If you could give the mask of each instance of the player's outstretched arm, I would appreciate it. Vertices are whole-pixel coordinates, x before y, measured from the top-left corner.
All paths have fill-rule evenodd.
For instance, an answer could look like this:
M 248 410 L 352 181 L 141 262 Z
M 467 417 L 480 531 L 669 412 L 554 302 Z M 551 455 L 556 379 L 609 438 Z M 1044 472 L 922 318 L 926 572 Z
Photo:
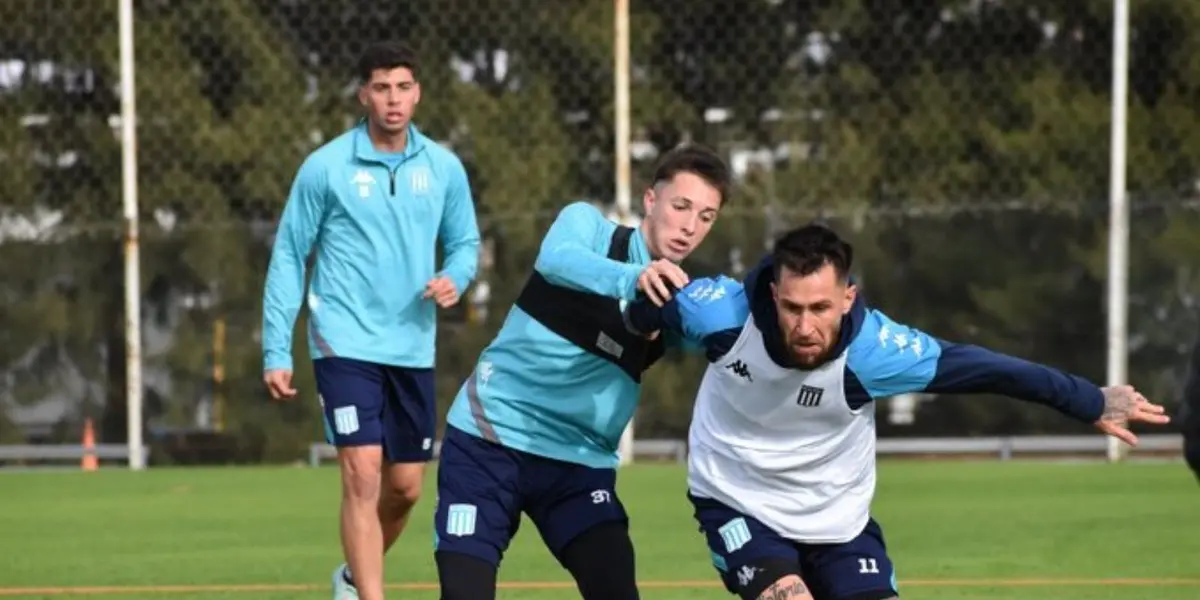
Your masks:
M 637 291 L 637 281 L 643 267 L 609 259 L 595 249 L 595 241 L 608 230 L 604 216 L 595 207 L 583 202 L 577 202 L 569 205 L 561 211 L 545 236 L 534 266 L 535 270 L 553 284 L 618 299 L 633 300 Z
M 703 347 L 709 360 L 714 361 L 725 355 L 737 340 L 750 312 L 748 301 L 741 283 L 725 276 L 713 278 L 703 278 L 692 281 L 674 294 L 667 302 L 660 306 L 644 297 L 639 297 L 626 308 L 625 315 L 627 327 L 636 333 L 647 335 L 660 331 L 673 332 L 689 342 Z
M 610 238 L 612 229 L 607 220 L 595 207 L 583 202 L 576 202 L 563 209 L 555 220 L 542 243 L 534 269 L 553 284 L 631 302 L 640 291 L 650 294 L 655 303 L 661 305 L 670 297 L 669 285 L 682 288 L 688 281 L 688 277 L 679 266 L 664 259 L 655 260 L 645 267 L 613 260 L 597 250 L 598 237 Z
M 873 399 L 915 392 L 1003 395 L 1049 406 L 1068 416 L 1094 425 L 1104 433 L 1118 437 L 1132 444 L 1137 438 L 1126 428 L 1130 422 L 1167 423 L 1161 406 L 1151 404 L 1131 387 L 1123 386 L 1102 389 L 1084 378 L 1044 365 L 989 350 L 978 346 L 943 341 L 894 321 L 873 309 L 868 314 L 848 356 L 848 366 Z
M 292 337 L 295 320 L 304 297 L 306 265 L 325 213 L 326 187 L 324 170 L 310 158 L 300 168 L 295 178 L 278 227 L 264 286 L 263 309 L 263 337 L 264 371 L 292 370 Z
M 448 279 L 453 283 L 457 295 L 463 293 L 477 274 L 480 240 L 475 207 L 468 179 L 465 170 L 460 162 L 454 161 L 447 188 L 444 214 L 439 229 L 439 238 L 444 250 L 444 263 L 439 275 Z

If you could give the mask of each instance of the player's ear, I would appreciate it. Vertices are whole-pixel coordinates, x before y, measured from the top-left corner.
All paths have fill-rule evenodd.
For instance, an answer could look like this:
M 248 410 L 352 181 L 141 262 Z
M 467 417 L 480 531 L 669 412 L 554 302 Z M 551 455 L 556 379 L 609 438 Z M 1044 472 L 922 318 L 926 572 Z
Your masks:
M 773 281 L 770 284 L 771 293 L 773 301 L 778 302 L 778 296 L 777 283 Z
M 357 94 L 358 101 L 363 108 L 367 108 L 369 99 L 368 94 L 367 86 L 364 82 L 363 84 L 359 86 Z
M 843 309 L 843 314 L 849 313 L 852 308 L 857 296 L 857 287 L 852 281 L 846 285 L 845 292 L 845 305 Z
M 643 206 L 644 214 L 648 216 L 651 214 L 652 208 L 655 203 L 656 199 L 654 187 L 648 187 L 643 194 Z

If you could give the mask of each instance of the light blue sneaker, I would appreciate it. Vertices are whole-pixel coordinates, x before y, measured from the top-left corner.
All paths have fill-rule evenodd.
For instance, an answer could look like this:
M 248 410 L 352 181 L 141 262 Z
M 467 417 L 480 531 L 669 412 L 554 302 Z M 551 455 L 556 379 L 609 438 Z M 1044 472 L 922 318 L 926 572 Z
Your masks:
M 346 574 L 348 569 L 348 565 L 344 563 L 337 567 L 333 573 L 332 578 L 333 600 L 359 600 L 359 595 L 356 588 L 347 581 Z

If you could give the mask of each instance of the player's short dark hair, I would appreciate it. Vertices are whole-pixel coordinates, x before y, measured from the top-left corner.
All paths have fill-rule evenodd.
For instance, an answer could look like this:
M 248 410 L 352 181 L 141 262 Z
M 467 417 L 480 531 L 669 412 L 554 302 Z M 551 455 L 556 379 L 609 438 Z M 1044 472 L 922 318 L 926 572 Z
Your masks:
M 846 281 L 853 263 L 853 249 L 850 243 L 844 240 L 834 230 L 819 224 L 810 224 L 787 232 L 776 241 L 773 252 L 774 275 L 777 282 L 784 267 L 802 276 L 810 275 L 828 264 L 833 267 L 840 280 Z
M 686 172 L 696 175 L 719 191 L 722 207 L 728 196 L 731 180 L 730 171 L 726 163 L 714 150 L 699 144 L 683 144 L 672 149 L 660 157 L 654 169 L 653 182 L 655 186 L 671 180 L 680 173 Z
M 405 45 L 397 42 L 379 42 L 368 46 L 360 56 L 357 67 L 357 74 L 361 82 L 369 81 L 373 72 L 380 69 L 389 70 L 403 67 L 409 69 L 415 79 L 419 77 L 419 66 L 416 54 L 412 49 Z

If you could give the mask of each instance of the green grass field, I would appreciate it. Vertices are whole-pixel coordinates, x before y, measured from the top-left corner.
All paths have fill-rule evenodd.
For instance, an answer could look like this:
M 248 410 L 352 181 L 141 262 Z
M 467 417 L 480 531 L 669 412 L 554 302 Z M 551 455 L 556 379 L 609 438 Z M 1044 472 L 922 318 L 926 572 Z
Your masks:
M 334 510 L 339 496 L 335 469 L 277 468 L 157 470 L 134 474 L 113 467 L 96 473 L 38 472 L 0 474 L 0 596 L 25 599 L 76 596 L 210 600 L 221 598 L 328 599 L 326 580 L 339 558 Z M 883 462 L 874 514 L 884 526 L 905 599 L 1176 600 L 1200 598 L 1200 487 L 1182 464 L 1096 464 L 965 462 Z M 644 599 L 732 599 L 719 587 L 684 495 L 684 471 L 676 466 L 645 465 L 623 471 L 619 491 L 631 514 Z M 526 522 L 502 566 L 500 598 L 528 600 L 577 597 L 566 576 L 540 544 L 535 527 Z M 430 520 L 433 473 L 412 526 L 388 558 L 389 597 L 435 599 Z

